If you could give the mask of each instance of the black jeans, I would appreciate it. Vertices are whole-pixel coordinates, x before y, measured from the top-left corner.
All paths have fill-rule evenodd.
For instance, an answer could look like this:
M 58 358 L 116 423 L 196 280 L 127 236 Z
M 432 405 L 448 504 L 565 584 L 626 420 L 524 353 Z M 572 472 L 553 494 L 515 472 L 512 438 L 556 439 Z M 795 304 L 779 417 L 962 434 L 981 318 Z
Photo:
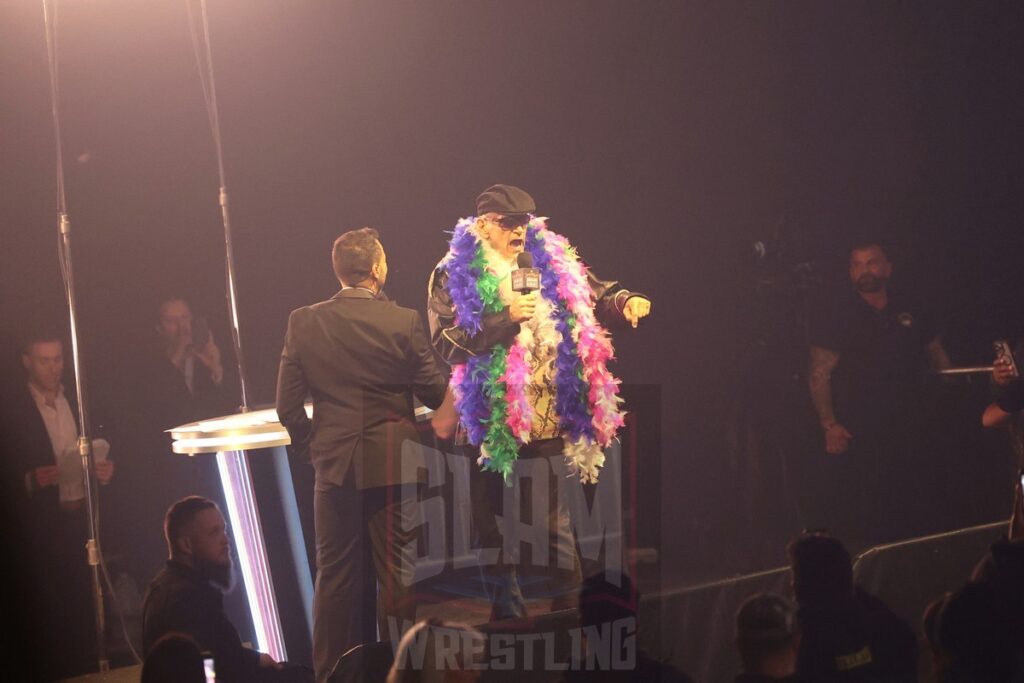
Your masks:
M 552 598 L 552 609 L 576 607 L 577 593 L 583 577 L 569 510 L 569 501 L 559 494 L 558 479 L 573 476 L 566 467 L 561 438 L 536 441 L 523 447 L 520 451 L 515 474 L 507 486 L 500 474 L 482 471 L 472 462 L 470 479 L 474 526 L 480 548 L 502 548 L 497 562 L 481 566 L 482 579 L 492 607 L 491 620 L 524 617 L 527 612 L 519 576 L 528 576 L 536 597 Z M 478 456 L 478 449 L 467 449 L 467 455 Z

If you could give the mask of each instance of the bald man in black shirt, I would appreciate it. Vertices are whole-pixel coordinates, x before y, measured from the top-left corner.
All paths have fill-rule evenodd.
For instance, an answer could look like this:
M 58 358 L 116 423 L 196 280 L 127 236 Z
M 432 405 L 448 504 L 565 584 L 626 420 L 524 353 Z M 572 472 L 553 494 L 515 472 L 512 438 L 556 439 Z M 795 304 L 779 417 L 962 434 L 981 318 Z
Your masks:
M 912 495 L 922 463 L 914 462 L 913 453 L 919 449 L 921 389 L 924 372 L 949 367 L 950 362 L 933 321 L 921 306 L 887 287 L 893 268 L 883 248 L 874 242 L 853 247 L 849 260 L 850 294 L 832 304 L 811 326 L 809 390 L 821 426 L 825 448 L 825 481 L 820 483 L 827 510 L 818 510 L 811 526 L 830 526 L 852 546 L 895 540 L 918 529 L 903 505 Z

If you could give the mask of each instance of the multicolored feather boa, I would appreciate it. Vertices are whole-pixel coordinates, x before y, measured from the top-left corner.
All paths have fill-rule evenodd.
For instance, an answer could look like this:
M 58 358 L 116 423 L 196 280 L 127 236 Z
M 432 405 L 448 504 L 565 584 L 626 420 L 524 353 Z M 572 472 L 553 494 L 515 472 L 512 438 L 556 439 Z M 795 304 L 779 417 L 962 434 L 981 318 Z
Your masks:
M 567 239 L 549 230 L 543 218 L 533 218 L 527 228 L 525 246 L 541 273 L 541 303 L 531 324 L 524 324 L 511 347 L 496 346 L 487 354 L 470 357 L 466 363 L 453 366 L 451 383 L 457 410 L 471 444 L 480 446 L 482 469 L 501 473 L 508 482 L 521 445 L 529 443 L 534 414 L 526 389 L 532 380 L 531 362 L 538 344 L 547 344 L 556 349 L 554 360 L 555 404 L 568 462 L 584 483 L 595 483 L 604 460 L 603 449 L 611 444 L 624 421 L 617 380 L 606 367 L 614 354 L 609 334 L 594 318 L 594 299 L 585 268 Z M 490 250 L 473 231 L 475 216 L 458 221 L 443 264 L 448 274 L 448 290 L 453 302 L 456 323 L 474 333 L 482 331 L 483 316 L 503 310 L 502 283 L 507 274 L 487 257 Z

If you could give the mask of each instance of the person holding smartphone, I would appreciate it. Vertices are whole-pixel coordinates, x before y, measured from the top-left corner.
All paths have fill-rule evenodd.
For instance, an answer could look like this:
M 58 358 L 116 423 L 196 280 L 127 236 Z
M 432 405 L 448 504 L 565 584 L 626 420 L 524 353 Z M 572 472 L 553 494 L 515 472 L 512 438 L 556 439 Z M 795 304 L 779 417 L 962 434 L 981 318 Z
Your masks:
M 124 383 L 118 393 L 131 401 L 132 410 L 125 411 L 120 420 L 127 454 L 122 469 L 123 481 L 116 504 L 118 511 L 110 517 L 111 547 L 121 547 L 130 558 L 129 573 L 142 587 L 159 568 L 164 556 L 162 544 L 149 532 L 161 524 L 164 512 L 176 500 L 190 494 L 202 495 L 224 504 L 215 458 L 188 458 L 173 453 L 165 430 L 183 424 L 236 412 L 239 401 L 230 356 L 225 354 L 203 316 L 194 314 L 189 301 L 177 294 L 165 294 L 156 300 L 152 316 L 138 327 L 147 337 L 126 360 L 124 371 L 118 373 Z M 231 595 L 232 609 L 240 614 L 244 611 L 243 599 Z
M 987 406 L 982 415 L 982 425 L 988 428 L 1005 426 L 1010 430 L 1013 441 L 1013 445 L 1018 461 L 1018 476 L 1015 485 L 1014 501 L 1009 530 L 1009 539 L 1024 538 L 1024 467 L 1024 441 L 1020 424 L 1012 419 L 1024 409 L 1024 381 L 1020 377 L 1013 353 L 1005 341 L 996 342 L 996 357 L 993 364 L 992 379 L 997 388 L 995 400 Z

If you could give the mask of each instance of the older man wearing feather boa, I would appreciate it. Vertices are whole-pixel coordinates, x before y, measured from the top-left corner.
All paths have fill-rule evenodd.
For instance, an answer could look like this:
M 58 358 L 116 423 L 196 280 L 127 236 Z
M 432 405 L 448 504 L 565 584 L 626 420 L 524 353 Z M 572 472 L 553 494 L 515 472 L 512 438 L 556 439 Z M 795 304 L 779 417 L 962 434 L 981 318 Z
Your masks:
M 451 392 L 458 421 L 457 443 L 464 445 L 480 466 L 471 470 L 494 473 L 473 478 L 471 490 L 478 534 L 485 547 L 517 548 L 498 528 L 501 501 L 520 497 L 503 495 L 501 483 L 517 487 L 516 460 L 538 458 L 550 459 L 547 481 L 549 547 L 547 559 L 534 557 L 532 565 L 554 566 L 554 608 L 573 605 L 573 594 L 580 581 L 580 565 L 565 501 L 558 500 L 558 477 L 577 475 L 583 483 L 596 483 L 604 460 L 603 449 L 611 444 L 623 422 L 618 382 L 606 366 L 614 355 L 609 334 L 601 323 L 636 325 L 651 312 L 648 298 L 593 276 L 564 237 L 548 229 L 529 194 L 515 186 L 494 185 L 477 197 L 477 215 L 457 222 L 447 254 L 434 271 L 429 286 L 428 314 L 433 345 L 452 367 Z M 513 560 L 504 558 L 484 571 L 495 619 L 526 615 Z M 540 290 L 526 294 L 514 292 L 510 276 L 520 252 L 529 252 L 540 275 Z M 526 487 L 520 493 L 528 506 L 533 493 Z

